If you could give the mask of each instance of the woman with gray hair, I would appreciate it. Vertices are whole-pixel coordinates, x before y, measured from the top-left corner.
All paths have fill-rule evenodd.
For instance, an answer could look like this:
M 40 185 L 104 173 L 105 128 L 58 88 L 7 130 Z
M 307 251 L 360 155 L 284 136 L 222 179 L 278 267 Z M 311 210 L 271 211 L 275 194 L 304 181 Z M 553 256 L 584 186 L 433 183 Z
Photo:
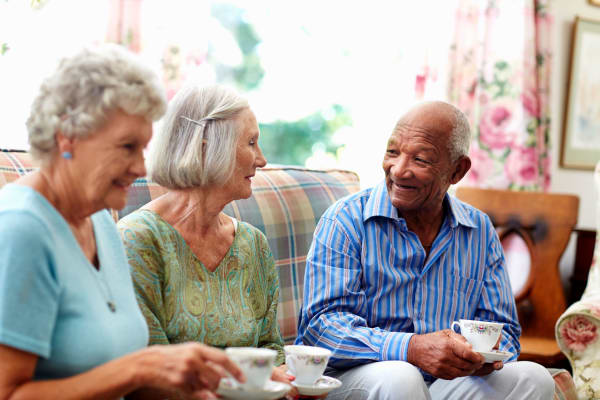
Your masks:
M 3 187 L 0 193 L 0 399 L 115 399 L 124 397 L 151 399 L 181 394 L 196 398 L 207 397 L 227 371 L 241 378 L 239 369 L 219 350 L 197 343 L 174 346 L 148 346 L 147 326 L 136 301 L 125 253 L 113 220 L 105 208 L 120 209 L 125 205 L 126 190 L 136 178 L 145 175 L 143 151 L 152 134 L 152 122 L 164 113 L 166 102 L 156 76 L 131 54 L 114 44 L 84 50 L 63 60 L 53 74 L 45 80 L 34 103 L 27 124 L 32 155 L 41 163 L 39 169 Z
M 251 197 L 251 180 L 257 169 L 266 166 L 266 161 L 258 144 L 259 130 L 255 116 L 246 101 L 233 91 L 221 86 L 200 87 L 190 86 L 179 91 L 170 104 L 162 129 L 151 146 L 148 162 L 150 179 L 168 189 L 165 194 L 125 217 L 118 224 L 131 266 L 136 294 L 149 326 L 151 343 L 161 344 L 197 341 L 217 347 L 263 347 L 278 351 L 277 365 L 284 363 L 283 343 L 277 322 L 277 309 L 279 294 L 278 274 L 266 238 L 262 232 L 247 223 L 236 220 L 222 212 L 230 201 Z M 272 379 L 290 383 L 282 367 L 275 370 Z

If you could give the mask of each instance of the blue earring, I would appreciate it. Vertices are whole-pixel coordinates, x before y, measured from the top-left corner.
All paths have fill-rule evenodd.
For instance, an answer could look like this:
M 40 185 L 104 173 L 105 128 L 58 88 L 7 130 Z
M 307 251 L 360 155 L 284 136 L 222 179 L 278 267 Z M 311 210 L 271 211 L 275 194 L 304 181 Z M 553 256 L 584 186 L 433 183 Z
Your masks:
M 69 160 L 73 158 L 72 153 L 67 151 L 63 151 L 65 152 L 62 152 L 61 156 L 65 159 Z

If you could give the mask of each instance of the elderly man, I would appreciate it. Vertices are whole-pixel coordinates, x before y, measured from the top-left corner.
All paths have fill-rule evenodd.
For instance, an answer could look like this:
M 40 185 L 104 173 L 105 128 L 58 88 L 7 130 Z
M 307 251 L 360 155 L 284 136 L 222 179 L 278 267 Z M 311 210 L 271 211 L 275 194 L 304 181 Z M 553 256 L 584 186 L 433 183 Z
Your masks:
M 447 194 L 450 185 L 458 183 L 470 169 L 471 161 L 467 155 L 470 139 L 469 125 L 464 114 L 450 104 L 439 102 L 428 102 L 416 106 L 399 120 L 388 142 L 383 162 L 385 182 L 338 201 L 328 209 L 319 222 L 308 257 L 305 278 L 303 310 L 300 319 L 297 344 L 315 345 L 332 349 L 328 374 L 343 380 L 343 385 L 328 396 L 334 399 L 424 399 L 435 398 L 552 399 L 554 382 L 545 368 L 531 362 L 484 363 L 484 357 L 473 350 L 463 337 L 448 328 L 457 319 L 478 319 L 505 323 L 498 348 L 513 353 L 511 361 L 518 356 L 520 330 L 501 245 L 489 219 L 485 214 Z

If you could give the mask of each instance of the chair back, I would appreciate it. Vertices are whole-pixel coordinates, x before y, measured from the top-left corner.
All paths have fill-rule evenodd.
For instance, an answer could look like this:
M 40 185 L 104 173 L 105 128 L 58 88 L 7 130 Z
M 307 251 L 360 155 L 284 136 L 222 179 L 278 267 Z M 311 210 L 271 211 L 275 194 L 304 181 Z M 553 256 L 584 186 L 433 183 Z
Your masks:
M 522 352 L 521 358 L 548 364 L 561 353 L 554 339 L 554 326 L 558 318 L 566 310 L 566 301 L 559 270 L 559 262 L 577 222 L 579 205 L 579 198 L 575 195 L 472 188 L 466 187 L 459 187 L 456 192 L 456 197 L 488 214 L 498 232 L 504 247 L 511 236 L 516 235 L 522 239 L 529 254 L 530 263 L 526 275 L 514 293 L 520 321 L 523 331 L 521 339 Z M 521 268 L 519 264 L 509 266 L 509 268 Z

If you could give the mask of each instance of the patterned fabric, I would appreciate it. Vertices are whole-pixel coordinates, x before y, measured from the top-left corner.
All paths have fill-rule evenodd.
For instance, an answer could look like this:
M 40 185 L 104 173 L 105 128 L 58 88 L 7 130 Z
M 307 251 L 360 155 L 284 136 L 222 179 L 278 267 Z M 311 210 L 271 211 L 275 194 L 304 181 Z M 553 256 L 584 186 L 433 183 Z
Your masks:
M 570 306 L 559 319 L 556 325 L 556 338 L 560 348 L 570 361 L 572 367 L 575 384 L 580 399 L 600 398 L 600 268 L 598 264 L 600 260 L 600 234 L 597 234 L 592 265 L 590 269 L 586 288 L 581 299 Z M 598 162 L 594 176 L 597 194 L 600 195 L 600 162 Z M 598 201 L 596 213 L 597 219 L 597 232 L 600 232 L 600 201 Z
M 298 343 L 324 346 L 333 351 L 329 365 L 338 368 L 346 368 L 370 361 L 406 360 L 408 343 L 413 333 L 421 334 L 450 328 L 451 322 L 460 319 L 477 319 L 504 322 L 504 326 L 500 349 L 512 352 L 515 360 L 519 352 L 520 328 L 500 242 L 488 216 L 447 194 L 444 202 L 447 213 L 428 257 L 417 236 L 407 228 L 406 222 L 392 205 L 384 181 L 374 188 L 365 190 L 339 201 L 327 210 L 319 222 L 308 258 L 304 296 L 304 308 L 300 320 Z
M 0 149 L 0 187 L 15 180 L 29 172 L 35 168 L 30 156 L 29 153 L 18 151 L 13 151 Z
M 552 49 L 551 37 L 552 19 L 548 9 L 549 0 L 520 0 L 502 1 L 460 0 L 455 21 L 456 30 L 452 46 L 448 99 L 468 115 L 474 134 L 470 154 L 473 165 L 464 182 L 468 185 L 501 189 L 532 190 L 550 190 L 550 113 L 549 92 Z
M 216 347 L 265 347 L 278 351 L 277 365 L 284 363 L 283 344 L 277 322 L 277 304 L 279 297 L 278 274 L 264 234 L 247 223 L 238 223 L 234 239 L 229 251 L 214 271 L 208 271 L 195 255 L 178 231 L 154 212 L 147 210 L 139 210 L 123 218 L 118 224 L 130 264 L 137 298 L 150 330 L 150 344 L 164 344 L 197 341 Z

